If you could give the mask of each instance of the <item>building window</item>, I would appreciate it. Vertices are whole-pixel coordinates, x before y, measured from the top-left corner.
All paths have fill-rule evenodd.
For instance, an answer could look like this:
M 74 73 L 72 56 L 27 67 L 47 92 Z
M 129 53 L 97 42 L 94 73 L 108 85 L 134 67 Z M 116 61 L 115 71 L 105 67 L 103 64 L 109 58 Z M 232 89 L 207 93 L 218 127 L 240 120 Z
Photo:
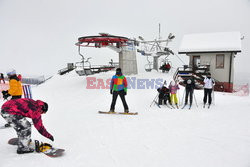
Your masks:
M 224 67 L 224 59 L 225 55 L 223 54 L 217 54 L 216 57 L 216 68 L 219 69 L 223 69 Z

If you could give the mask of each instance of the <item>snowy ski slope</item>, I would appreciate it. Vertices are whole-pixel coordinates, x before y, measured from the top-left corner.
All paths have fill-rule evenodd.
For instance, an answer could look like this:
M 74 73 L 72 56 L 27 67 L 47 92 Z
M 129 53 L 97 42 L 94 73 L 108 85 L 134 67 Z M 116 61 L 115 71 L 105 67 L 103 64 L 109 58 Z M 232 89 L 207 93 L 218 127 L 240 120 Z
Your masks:
M 33 88 L 33 95 L 34 99 L 40 99 L 49 103 L 49 111 L 43 117 L 43 122 L 48 131 L 53 134 L 55 140 L 53 146 L 66 149 L 65 155 L 59 158 L 50 158 L 42 154 L 34 153 L 35 154 L 16 155 L 16 147 L 7 144 L 8 139 L 16 136 L 15 132 L 12 128 L 0 130 L 0 167 L 38 167 L 42 166 L 51 167 L 59 166 L 64 167 L 160 167 L 245 167 L 250 166 L 250 98 L 235 96 L 232 94 L 217 92 L 215 94 L 215 105 L 212 105 L 210 109 L 203 109 L 202 104 L 203 90 L 198 90 L 194 92 L 199 106 L 197 108 L 194 103 L 191 110 L 185 109 L 170 109 L 166 107 L 159 108 L 156 106 L 149 107 L 157 93 L 155 89 L 129 89 L 126 97 L 131 112 L 138 112 L 138 116 L 118 115 L 107 115 L 97 114 L 98 110 L 108 110 L 111 102 L 111 96 L 108 89 L 86 89 L 87 84 L 86 77 L 80 77 L 73 72 L 62 76 L 56 75 L 51 79 L 42 85 Z M 169 82 L 172 77 L 161 73 L 151 72 L 153 73 L 143 73 L 136 75 L 136 79 L 152 79 L 161 78 L 165 79 Z M 111 78 L 114 72 L 108 72 L 91 76 L 96 78 L 105 80 Z M 32 131 L 32 138 L 41 140 L 45 142 L 51 142 L 39 134 L 33 126 Z M 118 111 L 123 111 L 122 103 L 119 98 L 115 109 Z M 183 93 L 183 86 L 179 93 L 181 101 Z M 4 120 L 0 117 L 0 125 L 5 124 Z

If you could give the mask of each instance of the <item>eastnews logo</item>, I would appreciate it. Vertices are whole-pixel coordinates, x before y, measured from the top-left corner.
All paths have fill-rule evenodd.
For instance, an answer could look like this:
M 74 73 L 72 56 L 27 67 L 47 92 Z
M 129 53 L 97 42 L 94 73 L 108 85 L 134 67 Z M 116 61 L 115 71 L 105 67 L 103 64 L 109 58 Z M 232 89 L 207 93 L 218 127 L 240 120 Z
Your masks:
M 163 84 L 163 80 L 164 81 L 162 78 L 152 79 L 141 79 L 134 77 L 126 77 L 128 85 L 127 89 L 156 89 L 160 88 Z M 86 77 L 87 83 L 86 89 L 110 89 L 110 85 L 111 79 L 102 79 L 94 77 Z

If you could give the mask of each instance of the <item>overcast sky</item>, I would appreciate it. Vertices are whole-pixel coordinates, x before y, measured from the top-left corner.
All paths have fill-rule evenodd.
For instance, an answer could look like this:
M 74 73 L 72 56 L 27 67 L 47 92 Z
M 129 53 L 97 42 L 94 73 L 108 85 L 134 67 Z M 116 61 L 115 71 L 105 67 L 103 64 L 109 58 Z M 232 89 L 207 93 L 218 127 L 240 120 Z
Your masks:
M 18 73 L 26 74 L 54 74 L 60 69 L 66 66 L 66 63 L 80 61 L 80 57 L 77 52 L 77 48 L 74 44 L 77 42 L 77 38 L 83 36 L 96 35 L 100 32 L 106 32 L 115 35 L 125 36 L 130 38 L 142 36 L 146 39 L 153 39 L 158 36 L 158 24 L 161 23 L 161 34 L 163 38 L 168 36 L 170 32 L 174 33 L 176 37 L 170 46 L 177 54 L 183 34 L 194 33 L 219 32 L 228 31 L 240 31 L 245 37 L 242 43 L 242 53 L 237 55 L 235 60 L 236 72 L 243 72 L 249 64 L 250 60 L 250 0 L 145 0 L 128 0 L 124 1 L 114 0 L 13 0 L 0 0 L 0 71 L 4 72 L 11 68 L 16 69 Z M 92 64 L 107 64 L 110 59 L 118 60 L 118 56 L 114 51 L 107 49 L 83 48 L 83 54 L 92 58 Z M 144 58 L 138 58 L 140 70 L 141 71 Z M 184 61 L 186 57 L 182 55 Z M 174 66 L 179 66 L 177 62 Z

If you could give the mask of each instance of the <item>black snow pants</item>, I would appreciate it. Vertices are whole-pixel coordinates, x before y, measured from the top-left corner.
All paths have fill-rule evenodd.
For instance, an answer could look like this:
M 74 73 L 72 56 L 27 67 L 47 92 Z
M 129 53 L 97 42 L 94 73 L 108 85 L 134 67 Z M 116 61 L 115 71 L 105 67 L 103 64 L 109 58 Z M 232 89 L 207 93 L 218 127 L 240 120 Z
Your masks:
M 212 91 L 212 89 L 210 89 L 204 88 L 204 96 L 203 101 L 205 105 L 207 102 L 207 96 L 208 98 L 208 104 L 210 105 L 212 101 L 212 95 L 211 97 Z
M 112 101 L 111 105 L 110 110 L 114 110 L 115 108 L 116 102 L 118 95 L 119 95 L 121 99 L 125 110 L 128 110 L 128 106 L 125 99 L 125 91 L 123 90 L 119 91 L 113 91 L 112 95 L 113 93 Z
M 187 105 L 188 101 L 188 97 L 189 95 L 190 107 L 192 105 L 193 97 L 193 93 L 194 89 L 185 89 L 186 92 L 185 97 L 185 105 Z

